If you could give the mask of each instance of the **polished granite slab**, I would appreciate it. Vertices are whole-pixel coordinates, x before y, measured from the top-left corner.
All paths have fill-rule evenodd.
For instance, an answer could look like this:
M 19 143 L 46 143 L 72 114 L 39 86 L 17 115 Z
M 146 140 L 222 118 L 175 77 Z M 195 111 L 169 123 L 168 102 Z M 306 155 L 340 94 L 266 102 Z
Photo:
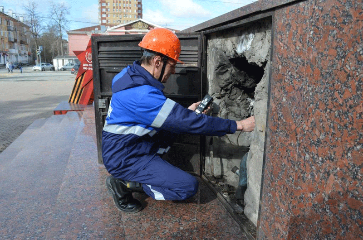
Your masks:
M 83 111 L 87 106 L 88 105 L 78 104 L 72 103 L 67 101 L 63 101 L 59 103 L 57 107 L 53 110 L 53 114 L 56 115 L 60 115 L 65 114 L 70 111 Z
M 200 179 L 200 188 L 197 194 L 192 198 L 182 202 L 164 201 L 156 201 L 143 194 L 135 193 L 135 197 L 139 199 L 145 207 L 143 211 L 135 214 L 127 214 L 120 211 L 115 207 L 112 198 L 108 193 L 104 183 L 108 174 L 103 165 L 97 164 L 97 155 L 93 109 L 91 105 L 82 113 L 71 112 L 44 123 L 39 129 L 38 135 L 43 139 L 35 139 L 17 154 L 14 159 L 0 171 L 0 239 L 247 239 L 246 235 L 207 186 Z

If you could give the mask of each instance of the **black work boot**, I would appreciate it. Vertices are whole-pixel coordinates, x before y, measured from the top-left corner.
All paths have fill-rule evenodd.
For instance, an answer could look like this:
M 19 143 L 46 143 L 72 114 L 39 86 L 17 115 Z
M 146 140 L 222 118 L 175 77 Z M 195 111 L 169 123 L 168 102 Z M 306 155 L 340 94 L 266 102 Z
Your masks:
M 142 187 L 142 184 L 141 184 L 137 182 L 122 181 L 123 183 L 127 188 L 127 190 L 134 192 L 139 192 L 144 193 L 144 191 Z
M 139 212 L 143 208 L 141 204 L 138 200 L 134 199 L 132 195 L 132 191 L 128 190 L 126 185 L 124 181 L 115 178 L 111 176 L 108 176 L 106 180 L 106 185 L 108 189 L 108 191 L 112 194 L 116 207 L 122 211 L 129 213 L 134 213 Z

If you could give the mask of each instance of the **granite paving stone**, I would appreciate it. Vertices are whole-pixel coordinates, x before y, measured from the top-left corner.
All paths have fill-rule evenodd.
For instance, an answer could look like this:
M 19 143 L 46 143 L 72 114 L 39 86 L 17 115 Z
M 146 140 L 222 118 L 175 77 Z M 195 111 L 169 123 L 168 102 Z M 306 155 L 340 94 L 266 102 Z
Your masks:
M 34 139 L 23 148 L 15 157 L 9 166 L 2 170 L 0 178 L 2 191 L 0 193 L 0 235 L 5 239 L 180 239 L 247 239 L 239 226 L 229 214 L 216 197 L 200 179 L 200 188 L 197 194 L 190 199 L 181 202 L 169 201 L 156 201 L 142 193 L 134 193 L 135 197 L 141 201 L 145 208 L 141 212 L 134 214 L 127 214 L 120 211 L 115 207 L 112 197 L 108 192 L 105 183 L 105 178 L 109 175 L 103 165 L 98 163 L 95 130 L 94 112 L 92 106 L 86 108 L 84 113 L 74 112 L 50 118 L 40 127 L 37 136 L 43 139 Z

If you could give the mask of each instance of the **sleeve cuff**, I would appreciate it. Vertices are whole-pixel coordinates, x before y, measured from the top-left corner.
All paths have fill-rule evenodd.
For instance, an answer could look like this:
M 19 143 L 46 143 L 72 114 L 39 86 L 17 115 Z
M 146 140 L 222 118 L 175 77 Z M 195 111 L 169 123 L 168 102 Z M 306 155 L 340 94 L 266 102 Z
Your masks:
M 232 120 L 231 121 L 230 130 L 230 134 L 232 134 L 236 132 L 237 130 L 237 125 L 236 121 Z

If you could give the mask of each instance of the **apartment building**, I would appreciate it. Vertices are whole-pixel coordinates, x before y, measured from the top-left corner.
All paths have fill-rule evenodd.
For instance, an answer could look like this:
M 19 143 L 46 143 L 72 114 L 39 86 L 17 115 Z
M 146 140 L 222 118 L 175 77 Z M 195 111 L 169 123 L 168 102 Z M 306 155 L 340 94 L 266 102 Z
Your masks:
M 99 20 L 101 25 L 109 26 L 110 27 L 134 21 L 142 18 L 142 0 L 99 0 Z
M 4 7 L 0 7 L 0 65 L 6 64 L 6 61 L 13 62 L 25 63 L 29 63 L 31 59 L 30 42 L 30 27 L 23 23 L 23 17 L 19 17 L 14 13 L 10 10 L 6 13 L 4 13 Z

